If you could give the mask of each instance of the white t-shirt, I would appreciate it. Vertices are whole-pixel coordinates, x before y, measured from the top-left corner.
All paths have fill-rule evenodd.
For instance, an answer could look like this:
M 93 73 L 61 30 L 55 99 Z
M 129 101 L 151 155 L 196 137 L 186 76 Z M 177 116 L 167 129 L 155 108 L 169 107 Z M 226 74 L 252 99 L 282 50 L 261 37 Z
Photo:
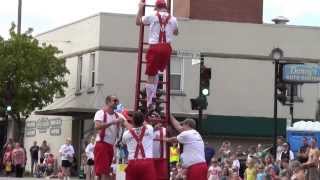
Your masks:
M 156 11 L 153 15 L 147 16 L 143 16 L 142 19 L 143 24 L 148 25 L 150 25 L 149 34 L 149 44 L 155 44 L 159 43 L 160 24 L 159 21 L 158 16 L 155 14 L 157 13 Z M 178 27 L 177 20 L 175 17 L 171 16 L 165 28 L 166 34 L 166 42 L 168 43 L 172 42 L 173 38 L 173 33 Z M 163 20 L 164 19 L 169 15 L 167 12 L 159 12 L 159 13 Z
M 145 133 L 142 140 L 142 144 L 144 149 L 145 154 L 145 158 L 153 158 L 153 140 L 154 136 L 153 127 L 149 125 L 146 125 L 146 128 Z M 132 135 L 129 130 L 126 130 L 123 135 L 123 140 L 122 138 L 123 143 L 127 145 L 127 147 L 129 154 L 128 159 L 131 160 L 135 159 L 134 157 L 136 149 L 137 143 L 133 136 Z M 136 133 L 139 138 L 141 133 L 142 127 L 138 127 L 140 128 L 132 128 L 132 130 Z M 138 159 L 141 159 L 142 157 L 141 152 L 139 149 Z
M 220 180 L 222 171 L 221 167 L 217 166 L 216 167 L 210 166 L 208 170 L 209 177 L 208 180 Z
M 180 133 L 177 137 L 178 142 L 184 145 L 183 148 L 183 152 L 181 155 L 182 166 L 186 168 L 192 165 L 199 163 L 206 162 L 205 160 L 204 145 L 201 135 L 195 130 L 188 130 Z
M 232 167 L 233 168 L 237 168 L 237 172 L 239 176 L 240 162 L 237 158 L 236 160 L 233 160 Z
M 153 154 L 154 158 L 160 158 L 160 144 L 163 143 L 163 152 L 164 158 L 167 158 L 167 149 L 166 142 L 162 141 L 163 142 L 159 141 L 160 137 L 160 129 L 158 129 L 154 131 L 154 139 L 155 139 L 153 143 Z M 163 138 L 167 137 L 166 136 L 166 128 L 161 128 L 161 129 L 163 133 Z
M 69 160 L 73 158 L 75 151 L 74 153 L 74 149 L 72 145 L 70 144 L 71 145 L 65 144 L 64 144 L 60 147 L 59 152 L 60 154 L 61 152 L 61 160 Z
M 112 125 L 105 129 L 104 132 L 105 130 L 104 142 L 111 144 L 115 144 L 117 136 L 119 129 L 119 125 L 115 124 L 112 124 Z M 94 119 L 94 121 L 99 121 L 103 122 L 104 118 L 104 114 L 105 114 L 103 110 L 100 110 L 96 112 Z M 106 123 L 109 123 L 114 121 L 117 120 L 115 113 L 111 115 L 107 113 L 106 112 L 107 118 Z M 101 130 L 97 133 L 96 140 L 96 141 L 100 141 L 100 131 L 103 131 Z M 119 112 L 118 115 L 119 116 L 120 116 Z
M 92 159 L 93 161 L 94 157 L 94 150 L 95 144 L 89 143 L 86 147 L 85 151 L 86 153 L 87 159 Z

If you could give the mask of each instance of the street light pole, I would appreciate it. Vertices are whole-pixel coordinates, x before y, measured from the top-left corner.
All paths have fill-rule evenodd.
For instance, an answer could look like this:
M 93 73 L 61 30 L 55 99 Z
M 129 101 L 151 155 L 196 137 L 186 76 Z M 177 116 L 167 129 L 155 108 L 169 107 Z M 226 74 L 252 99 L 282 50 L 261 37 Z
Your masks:
M 20 34 L 21 34 L 21 23 L 22 9 L 22 0 L 18 0 L 18 16 L 17 29 L 17 33 Z
M 280 79 L 280 74 L 279 76 L 280 70 L 280 61 L 283 57 L 283 51 L 279 48 L 274 48 L 271 53 L 271 56 L 274 61 L 275 66 L 274 79 L 274 117 L 274 125 L 273 144 L 273 154 L 275 159 L 276 159 L 277 147 L 277 137 L 278 123 L 277 110 L 278 92 L 278 86 Z

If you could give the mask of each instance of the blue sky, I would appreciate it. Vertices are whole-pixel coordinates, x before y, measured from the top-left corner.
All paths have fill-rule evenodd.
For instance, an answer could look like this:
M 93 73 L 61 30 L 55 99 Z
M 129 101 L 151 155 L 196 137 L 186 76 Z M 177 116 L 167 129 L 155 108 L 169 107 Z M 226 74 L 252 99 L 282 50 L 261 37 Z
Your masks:
M 137 10 L 137 4 L 140 0 L 23 0 L 23 10 L 22 29 L 23 31 L 30 27 L 34 28 L 34 34 L 40 33 L 54 28 L 100 12 L 109 12 L 130 14 L 134 14 Z M 289 24 L 293 25 L 316 26 L 320 26 L 320 0 L 264 0 L 264 23 L 271 23 L 271 19 L 277 16 L 284 16 L 291 20 Z M 8 37 L 8 32 L 11 22 L 16 21 L 17 17 L 17 4 L 18 0 L 0 0 L 1 4 L 0 9 L 0 35 L 5 38 Z

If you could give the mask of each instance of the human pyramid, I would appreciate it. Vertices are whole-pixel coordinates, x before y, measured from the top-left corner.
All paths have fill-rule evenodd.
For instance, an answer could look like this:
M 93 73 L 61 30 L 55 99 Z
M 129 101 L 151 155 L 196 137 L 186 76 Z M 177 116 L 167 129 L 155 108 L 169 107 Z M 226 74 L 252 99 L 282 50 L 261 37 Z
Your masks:
M 145 122 L 145 114 L 139 111 L 130 113 L 126 110 L 120 113 L 115 111 L 119 103 L 119 99 L 115 96 L 107 96 L 105 100 L 105 106 L 100 110 L 96 112 L 94 119 L 95 127 L 98 131 L 94 152 L 94 166 L 95 174 L 99 180 L 110 179 L 110 169 L 114 155 L 114 149 L 115 145 L 119 139 L 126 145 L 128 152 L 128 164 L 125 170 L 126 176 L 126 180 L 144 180 L 169 179 L 168 175 L 168 166 L 167 143 L 177 142 L 183 145 L 183 152 L 181 155 L 182 166 L 186 169 L 186 176 L 188 180 L 203 180 L 207 179 L 207 166 L 204 153 L 204 145 L 201 135 L 195 130 L 196 122 L 192 119 L 187 119 L 180 123 L 172 116 L 170 118 L 170 124 L 179 132 L 178 136 L 167 137 L 166 129 L 161 122 Z M 153 111 L 153 106 L 152 99 L 156 96 L 157 86 L 159 79 L 158 72 L 163 71 L 169 62 L 172 50 L 171 44 L 174 35 L 178 35 L 178 27 L 176 18 L 169 14 L 165 0 L 157 0 L 155 4 L 155 14 L 148 16 L 143 16 L 144 1 L 139 2 L 139 8 L 136 19 L 136 24 L 140 26 L 141 24 L 150 26 L 149 39 L 149 48 L 146 55 L 147 65 L 145 74 L 148 76 L 148 81 L 145 87 L 146 91 L 146 99 L 148 111 Z M 120 128 L 125 128 L 124 134 L 119 136 Z

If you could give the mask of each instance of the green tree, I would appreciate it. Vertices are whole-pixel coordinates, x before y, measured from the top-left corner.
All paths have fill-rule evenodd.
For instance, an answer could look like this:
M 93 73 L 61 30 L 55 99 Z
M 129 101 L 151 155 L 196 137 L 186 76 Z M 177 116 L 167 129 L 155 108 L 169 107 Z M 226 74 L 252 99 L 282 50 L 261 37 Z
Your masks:
M 13 109 L 9 113 L 12 118 L 19 124 L 21 121 L 21 116 L 27 116 L 37 108 L 41 108 L 52 102 L 56 94 L 64 95 L 64 90 L 67 86 L 67 82 L 64 78 L 67 73 L 69 72 L 65 65 L 65 60 L 56 56 L 61 52 L 54 46 L 43 44 L 40 45 L 38 41 L 31 34 L 32 30 L 30 29 L 26 32 L 22 34 L 14 33 L 15 25 L 13 24 L 10 30 L 10 38 L 6 40 L 0 37 L 0 110 L 2 113 L 6 112 L 6 108 L 9 104 Z

